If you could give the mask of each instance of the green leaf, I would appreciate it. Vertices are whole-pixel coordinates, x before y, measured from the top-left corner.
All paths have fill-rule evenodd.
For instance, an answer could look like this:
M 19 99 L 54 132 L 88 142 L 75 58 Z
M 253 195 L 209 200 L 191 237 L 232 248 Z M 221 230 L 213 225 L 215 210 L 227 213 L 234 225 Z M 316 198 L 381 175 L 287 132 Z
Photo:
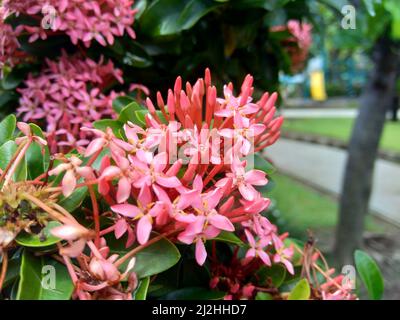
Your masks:
M 135 19 L 140 19 L 141 16 L 146 9 L 148 4 L 148 1 L 146 0 L 136 0 L 134 3 L 133 8 L 137 10 L 137 12 L 135 16 Z
M 135 112 L 138 111 L 144 111 L 148 114 L 148 110 L 145 109 L 136 102 L 132 102 L 122 109 L 119 116 L 118 121 L 124 124 L 128 122 L 129 121 L 135 123 L 137 123 L 138 119 Z
M 180 253 L 174 244 L 167 239 L 163 238 L 155 243 L 143 249 L 136 254 L 136 261 L 134 269 L 140 279 L 160 273 L 174 266 L 180 260 Z M 109 252 L 119 254 L 121 258 L 124 254 L 135 248 L 133 246 L 128 249 L 125 248 L 126 237 L 117 240 L 113 237 L 107 237 L 107 243 L 110 248 Z M 128 261 L 121 266 L 121 270 L 125 270 Z
M 10 115 L 9 115 L 0 122 L 0 145 L 4 144 L 7 140 L 10 140 L 13 136 L 16 126 L 16 117 L 12 114 Z
M 18 146 L 15 142 L 10 140 L 10 141 L 5 142 L 1 147 L 0 145 L 0 167 L 3 171 L 5 169 L 11 160 L 17 150 Z M 23 159 L 18 166 L 13 176 L 14 181 L 19 181 L 26 180 L 27 176 L 27 168 L 25 159 Z
M 41 233 L 36 235 L 34 234 L 30 234 L 24 231 L 18 234 L 15 240 L 20 245 L 27 247 L 46 247 L 58 243 L 61 239 L 54 236 L 50 232 L 53 228 L 61 225 L 61 223 L 55 221 L 51 221 L 42 231 Z M 44 235 L 44 239 L 42 242 L 41 234 Z
M 233 244 L 236 245 L 241 246 L 244 244 L 242 240 L 235 235 L 234 233 L 225 231 L 222 231 L 218 236 L 213 239 L 213 240 L 220 241 Z
M 129 50 L 126 51 L 122 59 L 122 63 L 123 63 L 129 66 L 137 68 L 146 68 L 152 65 L 153 64 L 153 60 L 152 59 L 143 47 L 138 44 L 139 43 L 132 42 L 129 46 Z
M 38 143 L 34 141 L 30 146 L 27 151 L 25 156 L 27 165 L 28 177 L 33 180 L 34 179 L 48 170 L 50 161 L 50 155 L 49 151 L 48 146 L 42 146 Z M 45 138 L 41 128 L 34 124 L 29 124 L 30 127 L 33 134 L 41 138 Z
M 382 275 L 380 270 L 378 266 L 374 260 L 366 253 L 360 250 L 356 250 L 354 255 L 356 267 L 361 279 L 363 282 L 368 292 L 370 299 L 377 300 L 381 299 L 384 291 L 384 283 Z
M 201 18 L 213 10 L 221 6 L 221 3 L 214 2 L 210 0 L 190 0 L 186 1 L 178 0 L 171 0 L 167 1 L 163 0 L 156 0 L 151 3 L 142 15 L 140 19 L 140 23 L 143 31 L 147 34 L 153 36 L 164 36 L 177 34 L 184 30 L 187 30 L 194 26 Z
M 94 128 L 98 129 L 102 131 L 105 131 L 108 127 L 112 129 L 113 133 L 119 138 L 121 138 L 120 131 L 122 128 L 122 126 L 123 124 L 117 120 L 107 119 L 104 119 L 96 121 L 93 124 Z
M 256 295 L 255 300 L 273 300 L 273 298 L 271 294 L 264 292 L 258 292 Z
M 20 258 L 18 259 L 11 259 L 8 263 L 7 271 L 6 276 L 4 280 L 3 287 L 5 288 L 13 283 L 19 276 L 20 267 L 21 263 L 21 259 Z
M 286 268 L 283 266 L 279 264 L 275 264 L 270 267 L 264 266 L 259 269 L 256 273 L 259 279 L 260 284 L 266 285 L 267 284 L 269 280 L 271 280 L 274 287 L 279 288 L 282 284 L 284 281 L 286 277 Z
M 67 269 L 64 265 L 44 256 L 36 257 L 27 250 L 25 250 L 22 257 L 20 273 L 20 279 L 16 298 L 19 300 L 70 300 L 74 287 L 69 275 Z
M 112 104 L 112 105 L 115 112 L 119 114 L 122 110 L 124 108 L 134 101 L 134 100 L 132 97 L 128 96 L 121 96 L 112 101 L 114 102 Z
M 303 279 L 299 281 L 294 288 L 290 293 L 288 297 L 288 300 L 308 300 L 310 297 L 310 289 L 308 281 L 305 279 Z
M 226 294 L 225 292 L 217 291 L 212 291 L 208 289 L 201 287 L 187 287 L 173 291 L 164 296 L 164 300 L 221 300 Z
M 262 171 L 269 175 L 274 173 L 276 170 L 265 158 L 258 153 L 257 153 L 255 154 L 254 155 L 254 168 Z
M 1 84 L 3 89 L 8 90 L 13 90 L 21 84 L 21 83 L 24 79 L 26 75 L 27 70 L 21 69 L 17 69 L 13 70 L 7 75 L 2 79 Z
M 81 187 L 76 189 L 70 196 L 66 198 L 62 196 L 58 204 L 71 213 L 76 209 L 81 206 L 82 203 L 88 193 L 88 189 L 85 185 L 85 187 Z
M 141 280 L 134 294 L 134 300 L 146 300 L 148 290 L 150 282 L 150 277 L 146 277 Z
M 363 2 L 370 16 L 375 16 L 376 14 L 374 6 L 375 2 L 375 0 L 363 0 Z

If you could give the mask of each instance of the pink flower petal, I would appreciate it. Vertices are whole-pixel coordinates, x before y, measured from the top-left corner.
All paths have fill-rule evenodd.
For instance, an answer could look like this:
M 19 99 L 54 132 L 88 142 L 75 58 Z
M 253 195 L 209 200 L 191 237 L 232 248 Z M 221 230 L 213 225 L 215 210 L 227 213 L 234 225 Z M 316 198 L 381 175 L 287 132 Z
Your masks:
M 122 177 L 119 181 L 118 183 L 117 196 L 117 202 L 120 203 L 121 203 L 125 201 L 129 198 L 131 191 L 131 186 L 130 182 L 126 177 Z
M 149 239 L 152 228 L 152 225 L 150 221 L 150 217 L 146 215 L 141 218 L 140 219 L 137 225 L 137 238 L 139 243 L 141 244 L 145 244 L 148 240 Z
M 201 266 L 204 264 L 207 257 L 207 254 L 204 243 L 203 242 L 200 238 L 196 242 L 195 255 L 197 263 Z
M 119 219 L 115 225 L 114 233 L 116 238 L 117 239 L 121 238 L 125 233 L 126 232 L 128 227 L 127 222 L 123 219 Z
M 222 215 L 218 214 L 214 214 L 208 218 L 209 222 L 215 227 L 221 230 L 230 231 L 228 232 L 233 232 L 235 229 L 233 225 L 230 220 L 226 217 Z
M 133 205 L 129 204 L 119 204 L 111 206 L 111 210 L 117 213 L 130 218 L 134 218 L 139 214 L 141 214 L 141 210 L 137 207 Z
M 66 197 L 70 196 L 73 192 L 76 186 L 77 181 L 75 176 L 73 170 L 67 170 L 63 178 L 62 183 L 62 191 L 64 196 Z

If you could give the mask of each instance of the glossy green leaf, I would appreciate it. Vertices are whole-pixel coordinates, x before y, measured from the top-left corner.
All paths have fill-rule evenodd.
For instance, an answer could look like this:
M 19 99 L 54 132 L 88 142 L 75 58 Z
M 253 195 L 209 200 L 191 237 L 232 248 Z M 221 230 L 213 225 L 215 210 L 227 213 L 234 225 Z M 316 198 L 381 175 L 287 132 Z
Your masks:
M 188 30 L 193 26 L 204 16 L 221 5 L 222 4 L 211 0 L 190 0 L 186 1 L 178 0 L 154 0 L 148 7 L 141 17 L 140 22 L 142 28 L 145 33 L 152 36 L 163 36 L 176 34 L 184 30 Z
M 46 247 L 55 244 L 61 240 L 50 233 L 51 229 L 61 225 L 61 223 L 54 221 L 50 221 L 40 234 L 29 234 L 24 231 L 18 234 L 15 240 L 19 245 L 27 247 Z
M 309 284 L 307 280 L 305 279 L 303 279 L 299 281 L 294 288 L 290 293 L 288 297 L 288 300 L 308 300 L 310 297 L 310 293 L 311 293 Z
M 0 167 L 3 171 L 4 170 L 10 162 L 18 148 L 17 144 L 13 141 L 10 140 L 6 142 L 1 146 L 0 147 Z M 14 181 L 19 181 L 26 180 L 27 176 L 27 168 L 25 158 L 20 162 L 20 163 L 14 173 L 13 177 Z
M 269 283 L 269 281 L 271 281 L 274 287 L 279 288 L 282 284 L 284 281 L 286 277 L 286 269 L 283 265 L 277 264 L 275 264 L 271 266 L 270 267 L 266 266 L 261 267 L 257 272 L 257 276 L 259 280 L 259 283 L 265 285 Z
M 28 178 L 34 179 L 48 170 L 50 161 L 50 156 L 48 146 L 43 146 L 38 143 L 34 141 L 30 146 L 27 151 L 25 157 L 27 166 Z M 32 132 L 34 135 L 39 137 L 44 138 L 44 135 L 40 127 L 34 124 L 29 124 Z
M 180 260 L 180 252 L 172 242 L 164 238 L 159 241 L 143 249 L 136 254 L 136 261 L 134 269 L 140 279 L 160 273 L 174 266 Z M 110 248 L 111 253 L 116 253 L 122 256 L 134 248 L 125 249 L 125 242 L 126 238 L 124 237 L 118 240 L 113 237 L 107 237 L 107 243 Z M 126 270 L 127 262 L 121 266 L 121 270 Z
M 164 300 L 219 300 L 223 299 L 226 294 L 225 292 L 217 291 L 212 291 L 209 289 L 201 287 L 187 287 L 173 291 L 164 296 Z
M 19 259 L 11 259 L 8 263 L 7 271 L 5 279 L 4 278 L 3 288 L 5 288 L 12 284 L 19 276 L 21 261 L 20 257 Z
M 6 141 L 12 138 L 16 127 L 16 119 L 15 115 L 11 114 L 12 115 L 9 115 L 0 122 L 0 145 L 4 144 Z
M 376 14 L 374 6 L 375 4 L 375 0 L 363 0 L 363 2 L 368 12 L 371 16 L 375 16 Z
M 149 287 L 150 281 L 150 277 L 145 277 L 147 278 L 143 278 L 139 283 L 138 287 L 134 293 L 134 300 L 146 300 L 147 295 Z
M 112 106 L 113 106 L 114 111 L 118 113 L 119 114 L 123 109 L 124 108 L 134 101 L 134 100 L 132 97 L 128 96 L 120 96 L 113 100 Z
M 138 111 L 143 111 L 147 113 L 149 112 L 141 106 L 136 102 L 131 102 L 131 103 L 124 107 L 121 111 L 118 120 L 119 121 L 124 124 L 128 122 L 129 121 L 135 123 L 137 123 L 138 120 L 135 112 Z
M 273 298 L 271 294 L 264 292 L 258 292 L 256 295 L 255 300 L 273 300 Z
M 117 120 L 107 119 L 104 119 L 96 121 L 93 124 L 94 128 L 104 131 L 108 128 L 111 128 L 113 132 L 116 136 L 120 138 L 121 136 L 119 132 L 122 129 L 123 123 Z
M 54 260 L 44 256 L 38 257 L 35 256 L 27 250 L 25 250 L 22 257 L 20 273 L 20 279 L 16 298 L 19 300 L 70 300 L 74 287 L 69 275 L 66 267 L 62 264 Z
M 135 0 L 133 7 L 133 8 L 137 10 L 137 12 L 135 16 L 135 19 L 140 19 L 141 16 L 146 9 L 148 5 L 148 0 Z
M 276 170 L 273 165 L 269 162 L 262 156 L 258 153 L 257 153 L 255 154 L 254 155 L 254 168 L 262 171 L 269 175 L 274 173 Z
M 217 237 L 212 240 L 220 241 L 233 244 L 236 245 L 241 246 L 244 244 L 242 240 L 235 235 L 234 233 L 225 231 L 222 231 Z
M 377 300 L 381 299 L 384 291 L 384 283 L 382 275 L 380 270 L 378 266 L 374 260 L 366 253 L 360 250 L 357 250 L 354 255 L 356 267 L 360 277 L 364 284 L 368 292 L 370 299 Z
M 66 197 L 62 196 L 58 204 L 71 213 L 79 207 L 80 207 L 83 201 L 87 195 L 88 193 L 88 189 L 85 185 L 85 187 L 81 187 L 76 189 L 69 197 Z

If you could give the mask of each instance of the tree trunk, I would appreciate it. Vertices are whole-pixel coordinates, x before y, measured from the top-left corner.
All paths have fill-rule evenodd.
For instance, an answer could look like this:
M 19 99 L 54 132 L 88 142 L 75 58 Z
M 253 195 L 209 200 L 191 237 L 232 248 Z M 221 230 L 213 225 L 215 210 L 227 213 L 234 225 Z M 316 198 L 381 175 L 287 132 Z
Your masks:
M 355 123 L 349 145 L 347 162 L 343 184 L 340 205 L 339 220 L 336 232 L 335 259 L 338 266 L 352 263 L 354 250 L 361 247 L 365 219 L 368 209 L 371 192 L 373 172 L 379 144 L 385 121 L 387 111 L 390 107 L 395 90 L 396 72 L 400 60 L 397 52 L 396 54 L 394 44 L 386 34 L 378 39 L 373 48 L 373 55 L 374 67 L 371 72 L 370 77 L 361 97 L 359 113 Z

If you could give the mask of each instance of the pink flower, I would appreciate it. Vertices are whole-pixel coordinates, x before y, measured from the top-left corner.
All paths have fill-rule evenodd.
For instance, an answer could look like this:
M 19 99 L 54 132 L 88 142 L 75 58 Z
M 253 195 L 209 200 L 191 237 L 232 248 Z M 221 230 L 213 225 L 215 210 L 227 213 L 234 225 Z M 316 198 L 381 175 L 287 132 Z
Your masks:
M 109 166 L 103 170 L 100 180 L 111 180 L 118 177 L 117 201 L 119 203 L 125 202 L 129 197 L 131 193 L 131 189 L 132 189 L 131 185 L 134 181 L 135 174 L 131 168 L 130 163 L 127 159 L 120 156 L 115 157 L 116 162 L 116 166 Z M 106 188 L 105 193 L 109 192 Z
M 278 249 L 276 254 L 274 255 L 273 260 L 276 263 L 283 263 L 286 267 L 289 273 L 293 275 L 294 273 L 294 269 L 292 264 L 289 259 L 293 256 L 294 250 L 292 246 L 288 248 L 286 248 L 282 246 L 282 247 Z
M 234 139 L 234 143 L 235 147 L 238 147 L 242 155 L 247 155 L 250 153 L 251 149 L 254 144 L 254 137 L 258 136 L 266 130 L 266 126 L 263 124 L 249 124 L 247 125 L 243 125 L 243 127 L 236 129 L 230 129 L 226 128 L 226 129 L 219 130 L 219 134 L 223 137 L 231 139 Z
M 55 168 L 49 171 L 49 175 L 58 175 L 63 172 L 65 172 L 64 176 L 62 180 L 62 191 L 64 196 L 67 197 L 71 195 L 75 189 L 77 184 L 77 180 L 79 177 L 83 177 L 89 180 L 95 178 L 92 168 L 88 166 L 81 167 L 82 161 L 75 156 L 71 156 L 70 158 L 66 160 L 68 162 L 59 165 Z
M 264 248 L 268 245 L 268 241 L 265 241 L 265 239 L 260 239 L 257 243 L 254 237 L 248 229 L 245 229 L 246 238 L 247 238 L 249 245 L 250 243 L 250 248 L 247 252 L 246 254 L 246 258 L 252 258 L 259 257 L 264 263 L 265 264 L 269 266 L 271 265 L 271 261 L 268 254 L 264 251 Z
M 149 187 L 156 183 L 161 186 L 168 188 L 176 188 L 181 186 L 181 182 L 179 180 L 176 176 L 169 176 L 163 172 L 167 166 L 167 162 L 168 156 L 166 152 L 162 152 L 149 159 L 143 159 L 148 161 L 146 163 L 142 162 L 136 157 L 129 157 L 133 165 L 138 167 L 142 174 L 142 176 L 134 183 L 134 187 L 142 189 L 146 187 Z
M 139 220 L 136 227 L 138 243 L 143 244 L 147 242 L 150 236 L 151 230 L 152 232 L 153 219 L 163 212 L 166 208 L 162 202 L 151 203 L 144 196 L 139 196 L 138 201 L 138 206 L 133 205 L 129 204 L 119 204 L 111 206 L 111 209 L 115 212 L 125 217 L 137 220 Z
M 28 140 L 35 141 L 41 145 L 43 146 L 47 145 L 47 141 L 40 137 L 33 134 L 30 127 L 27 123 L 22 122 L 18 122 L 17 125 L 18 129 L 25 135 L 24 137 L 20 137 L 15 139 L 16 144 L 21 144 L 23 140 L 24 141 Z
M 232 173 L 227 173 L 227 177 L 220 180 L 216 183 L 216 187 L 221 187 L 225 185 L 229 179 L 233 181 L 233 185 L 238 187 L 239 191 L 244 198 L 249 201 L 255 200 L 259 196 L 259 192 L 252 186 L 260 186 L 267 185 L 268 181 L 264 172 L 259 170 L 255 170 L 245 171 L 245 167 L 240 161 L 240 160 L 235 158 L 231 166 Z

